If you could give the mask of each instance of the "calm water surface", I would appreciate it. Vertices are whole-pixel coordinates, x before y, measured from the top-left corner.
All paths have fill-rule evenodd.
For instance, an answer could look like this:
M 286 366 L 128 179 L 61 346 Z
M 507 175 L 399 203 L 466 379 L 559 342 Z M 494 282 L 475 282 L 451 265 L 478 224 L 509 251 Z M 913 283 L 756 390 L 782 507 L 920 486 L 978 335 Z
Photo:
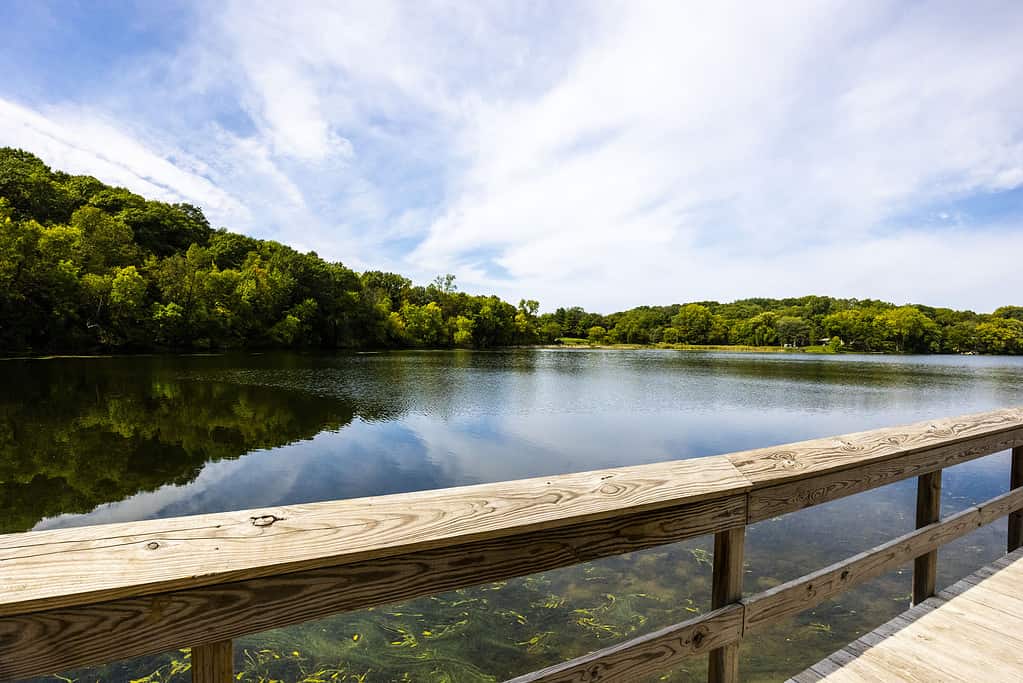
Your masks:
M 769 355 L 654 351 L 527 350 L 500 352 L 433 352 L 342 355 L 265 354 L 0 361 L 0 533 L 392 493 L 702 456 L 926 419 L 1023 404 L 1023 358 Z M 493 681 L 531 670 L 685 619 L 710 607 L 710 538 L 701 539 L 471 589 L 325 619 L 236 641 L 236 670 L 251 681 Z M 855 553 L 913 528 L 915 481 L 908 481 L 751 526 L 747 538 L 746 591 L 759 591 Z M 742 668 L 745 680 L 774 681 L 793 674 L 908 607 L 911 575 L 908 566 L 745 641 Z M 1001 454 L 946 470 L 942 505 L 946 514 L 1007 490 L 1008 458 Z M 63 674 L 80 681 L 188 681 L 186 653 L 177 652 Z M 1003 554 L 1005 521 L 975 532 L 940 552 L 940 584 L 944 585 Z M 701 657 L 659 680 L 701 680 L 706 672 Z

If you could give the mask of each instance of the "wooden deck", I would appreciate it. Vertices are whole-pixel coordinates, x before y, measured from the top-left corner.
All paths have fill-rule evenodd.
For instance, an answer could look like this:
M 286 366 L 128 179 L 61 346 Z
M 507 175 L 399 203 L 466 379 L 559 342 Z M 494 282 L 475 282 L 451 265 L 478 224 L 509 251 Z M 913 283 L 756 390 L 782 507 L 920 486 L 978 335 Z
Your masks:
M 1006 682 L 1023 680 L 1023 549 L 1019 549 L 940 592 L 791 679 L 790 683 L 832 682 L 836 683 L 891 682 Z

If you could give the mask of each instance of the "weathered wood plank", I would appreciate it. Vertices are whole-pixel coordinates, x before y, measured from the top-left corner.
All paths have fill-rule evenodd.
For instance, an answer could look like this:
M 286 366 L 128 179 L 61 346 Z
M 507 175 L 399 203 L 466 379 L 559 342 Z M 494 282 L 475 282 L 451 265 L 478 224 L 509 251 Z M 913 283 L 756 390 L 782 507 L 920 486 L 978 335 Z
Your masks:
M 741 526 L 745 516 L 745 497 L 740 495 L 724 500 L 710 500 L 668 509 L 633 514 L 562 529 L 543 530 L 515 537 L 460 545 L 452 549 L 436 549 L 340 566 L 102 603 L 0 618 L 0 679 L 21 678 L 175 648 L 183 644 L 229 639 L 334 614 L 557 568 Z
M 755 488 L 751 491 L 749 521 L 752 523 L 848 496 L 912 477 L 922 475 L 1023 444 L 1023 428 L 989 435 L 984 435 L 949 445 L 942 445 L 900 457 L 879 459 L 866 458 L 862 464 L 847 466 L 837 471 L 814 475 L 812 470 L 797 480 L 764 487 L 764 481 L 754 483 Z
M 712 580 L 712 608 L 717 609 L 739 601 L 742 594 L 745 530 L 745 526 L 715 533 Z M 710 683 L 735 683 L 739 680 L 738 670 L 739 658 L 738 643 L 734 642 L 711 650 L 709 656 L 708 679 Z
M 1012 632 L 1023 627 L 1023 620 L 1018 613 L 1009 615 L 955 597 L 926 612 L 911 610 L 862 638 L 846 649 L 850 651 L 860 650 L 860 658 L 849 665 L 850 672 L 861 673 L 867 664 L 876 664 L 888 670 L 892 681 L 956 680 L 961 681 L 988 680 L 1013 680 L 1023 664 L 1019 639 Z
M 192 676 L 193 683 L 230 683 L 234 680 L 233 661 L 233 643 L 229 640 L 195 646 L 191 648 Z
M 942 471 L 938 470 L 918 477 L 916 517 L 916 525 L 918 529 L 936 522 L 940 520 L 940 508 Z M 935 594 L 937 571 L 937 549 L 933 549 L 925 554 L 915 558 L 913 577 L 913 604 L 918 604 Z
M 787 680 L 787 683 L 815 683 L 823 679 L 825 676 L 815 671 L 811 668 Z
M 932 653 L 913 638 L 905 634 L 901 630 L 890 639 L 897 642 L 883 641 L 866 648 L 851 662 L 844 669 L 851 682 L 868 674 L 873 681 L 881 677 L 887 682 L 912 683 L 926 683 L 960 681 L 965 683 L 965 679 L 958 678 L 955 674 L 962 670 L 964 664 L 955 653 Z M 900 624 L 898 628 L 905 630 L 911 628 L 912 622 Z M 869 637 L 865 637 L 864 642 L 872 643 Z
M 935 597 L 928 599 L 850 644 L 800 675 L 810 681 L 815 674 L 822 680 L 857 683 L 867 681 L 897 681 L 905 683 L 928 683 L 935 681 L 1017 680 L 1023 665 L 1023 601 L 1018 587 L 1023 584 L 1023 551 L 1001 559 L 953 585 Z
M 1017 489 L 996 497 L 979 506 L 970 508 L 938 522 L 906 534 L 862 553 L 746 599 L 745 630 L 754 630 L 763 627 L 776 620 L 802 612 L 844 592 L 854 586 L 903 565 L 920 555 L 958 538 L 996 518 L 994 514 L 1005 515 L 1010 511 L 1023 508 L 1023 489 Z
M 1023 511 L 1017 511 L 1009 515 L 1008 524 L 1007 552 L 1012 552 L 1023 546 Z M 1011 458 L 1010 488 L 1016 488 L 1023 487 L 1023 446 L 1013 447 Z
M 1019 431 L 1023 426 L 1023 408 L 1008 408 L 988 412 L 849 434 L 736 453 L 726 456 L 757 488 L 882 461 L 940 447 L 952 445 L 984 437 Z
M 822 678 L 832 673 L 841 666 L 830 657 L 820 661 L 811 667 L 807 671 L 812 673 Z
M 631 682 L 648 675 L 661 673 L 682 662 L 686 658 L 738 641 L 741 635 L 742 617 L 742 605 L 731 604 L 701 616 L 548 668 L 511 679 L 508 683 L 558 683 Z
M 740 494 L 749 486 L 725 457 L 706 458 L 526 480 L 397 495 L 55 531 L 0 536 L 0 615 L 17 614 L 351 563 L 438 548 L 453 548 L 477 541 L 505 538 Z
M 942 591 L 941 595 L 951 598 L 957 597 L 963 600 L 977 602 L 996 610 L 1003 612 L 1007 616 L 1014 616 L 1023 614 L 1023 595 L 1020 590 L 1023 585 L 1023 577 L 1016 575 L 1006 580 L 1001 580 L 994 576 L 973 579 L 974 583 L 965 587 L 959 587 L 954 590 Z
M 1023 623 L 1023 616 L 1018 612 L 1008 615 L 981 602 L 963 598 L 945 601 L 942 607 L 914 623 L 912 635 L 917 640 L 924 634 L 928 643 L 932 643 L 940 649 L 948 649 L 965 656 L 968 662 L 979 653 L 983 653 L 988 661 L 1010 661 L 1018 669 L 1023 663 L 1023 651 L 1019 630 Z

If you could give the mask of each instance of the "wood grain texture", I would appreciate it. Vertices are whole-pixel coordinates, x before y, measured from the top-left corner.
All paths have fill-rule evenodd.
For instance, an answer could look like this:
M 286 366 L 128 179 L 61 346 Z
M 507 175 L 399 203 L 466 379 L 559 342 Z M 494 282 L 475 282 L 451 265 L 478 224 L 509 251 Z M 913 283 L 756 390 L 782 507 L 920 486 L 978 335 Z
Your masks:
M 1007 551 L 1011 553 L 1023 545 L 1023 511 L 1017 511 L 1009 515 L 1008 525 Z M 1010 488 L 1016 488 L 1023 487 L 1023 447 L 1015 447 L 1012 451 L 1011 459 Z
M 978 681 L 1017 681 L 1023 668 L 1023 597 L 1019 594 L 1023 581 L 1023 552 L 1017 552 L 983 569 L 919 604 L 867 634 L 790 680 L 795 681 L 827 681 L 831 683 L 862 683 L 866 682 L 925 683 L 940 681 L 971 683 Z
M 477 541 L 512 537 L 717 498 L 728 498 L 745 491 L 749 486 L 725 457 L 705 458 L 518 481 L 378 497 L 179 518 L 0 536 L 0 615 L 10 615 L 345 564 L 438 548 L 453 548 Z
M 745 527 L 715 533 L 712 579 L 712 608 L 716 609 L 738 602 L 742 594 L 744 555 Z M 708 683 L 736 683 L 739 679 L 739 659 L 738 642 L 726 644 L 709 652 Z
M 940 520 L 940 510 L 942 471 L 938 470 L 918 477 L 916 516 L 916 528 L 920 529 Z M 917 604 L 933 596 L 935 592 L 937 573 L 937 549 L 934 549 L 914 559 L 913 586 L 913 604 Z
M 736 453 L 726 456 L 757 488 L 878 462 L 944 446 L 950 446 L 977 438 L 1023 431 L 1023 408 L 1007 408 L 983 413 L 917 423 L 910 425 L 874 430 Z
M 934 469 L 1023 439 L 1023 410 L 1007 409 L 988 413 L 721 456 L 534 479 L 389 496 L 159 520 L 0 536 L 0 616 L 17 614 L 331 566 L 566 526 L 633 512 L 662 508 L 769 487 L 750 496 L 751 521 L 920 473 L 921 467 Z M 781 506 L 769 503 L 779 481 L 820 476 L 837 477 L 829 483 L 819 479 L 799 491 L 784 493 Z M 887 462 L 896 459 L 906 464 L 858 474 L 854 484 L 841 472 L 858 464 Z M 907 453 L 931 459 L 924 463 L 907 459 Z
M 0 680 L 26 677 L 176 648 L 183 644 L 228 639 L 352 610 L 404 600 L 584 562 L 741 526 L 745 517 L 745 497 L 740 495 L 724 500 L 709 500 L 672 508 L 639 513 L 561 529 L 543 530 L 515 537 L 485 541 L 338 566 L 154 595 L 131 597 L 103 603 L 0 618 Z
M 907 563 L 919 556 L 948 543 L 1014 510 L 1023 509 L 1023 489 L 1018 489 L 1001 495 L 935 523 L 906 534 L 886 543 L 812 573 L 763 592 L 744 600 L 746 606 L 744 632 L 762 628 L 779 619 L 802 612 L 842 593 L 854 586 Z
M 192 683 L 230 683 L 234 680 L 233 663 L 233 642 L 228 640 L 205 644 L 191 648 L 192 676 Z
M 511 679 L 508 683 L 573 683 L 614 682 L 630 683 L 643 677 L 663 672 L 680 663 L 685 659 L 737 641 L 741 637 L 742 605 L 732 604 L 701 616 L 548 668 Z
M 862 464 L 842 467 L 837 471 L 821 474 L 807 473 L 804 478 L 761 488 L 763 482 L 756 484 L 750 495 L 749 522 L 753 523 L 872 489 L 901 480 L 939 470 L 1023 444 L 1023 429 L 1014 429 L 1007 432 L 979 436 L 948 445 L 942 445 L 900 456 L 880 459 L 866 458 Z

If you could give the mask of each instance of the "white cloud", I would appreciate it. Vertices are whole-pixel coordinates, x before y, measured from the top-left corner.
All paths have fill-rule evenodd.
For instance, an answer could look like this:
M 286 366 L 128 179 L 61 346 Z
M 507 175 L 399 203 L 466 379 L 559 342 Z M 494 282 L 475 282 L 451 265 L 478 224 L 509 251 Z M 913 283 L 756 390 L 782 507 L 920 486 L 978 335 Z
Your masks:
M 544 307 L 577 304 L 604 311 L 645 303 L 818 292 L 991 309 L 1023 286 L 1023 273 L 1006 255 L 1021 242 L 1023 216 L 988 224 L 953 202 L 1023 187 L 1023 51 L 1017 48 L 1023 11 L 1017 3 L 984 5 L 816 2 L 679 4 L 631 1 L 619 3 L 405 3 L 199 4 L 196 31 L 177 53 L 153 61 L 173 75 L 161 89 L 125 88 L 134 97 L 172 97 L 171 113 L 134 115 L 131 99 L 113 103 L 114 115 L 68 104 L 32 110 L 5 102 L 0 110 L 0 141 L 36 150 L 55 166 L 93 173 L 148 195 L 199 202 L 218 222 L 344 260 L 357 268 L 393 268 L 421 279 L 453 271 L 466 289 L 541 299 Z M 944 213 L 954 217 L 936 230 L 924 219 Z
M 126 187 L 149 198 L 175 202 L 190 202 L 201 206 L 214 217 L 247 223 L 248 211 L 238 200 L 222 190 L 201 173 L 205 166 L 201 161 L 190 158 L 179 150 L 163 149 L 161 153 L 142 143 L 129 131 L 88 109 L 68 106 L 50 108 L 45 114 L 0 98 L 0 144 L 24 148 L 41 156 L 54 168 L 72 173 L 82 173 L 100 176 L 105 182 Z M 171 162 L 167 157 L 177 157 L 178 163 Z
M 603 34 L 593 35 L 566 77 L 542 97 L 481 108 L 477 126 L 464 134 L 462 145 L 474 151 L 447 207 L 413 257 L 422 265 L 441 263 L 455 271 L 475 264 L 481 250 L 509 274 L 480 283 L 514 293 L 540 292 L 550 304 L 582 303 L 602 310 L 647 302 L 820 291 L 891 298 L 930 296 L 937 303 L 966 300 L 988 305 L 996 292 L 983 287 L 990 274 L 937 259 L 930 267 L 877 269 L 878 249 L 915 243 L 918 256 L 949 257 L 945 236 L 915 235 L 893 243 L 884 234 L 888 219 L 933 201 L 1019 186 L 1023 169 L 1023 125 L 1015 114 L 1023 104 L 1023 52 L 1017 49 L 1018 33 L 1002 14 L 946 16 L 934 5 L 898 12 L 857 5 L 841 8 L 824 4 L 694 6 L 628 3 Z M 988 250 L 1008 242 L 964 236 L 955 240 L 959 262 L 993 265 L 1002 261 Z M 1017 270 L 1006 262 L 999 274 L 1003 283 L 1023 284 Z M 923 269 L 931 277 L 923 282 L 909 279 Z

